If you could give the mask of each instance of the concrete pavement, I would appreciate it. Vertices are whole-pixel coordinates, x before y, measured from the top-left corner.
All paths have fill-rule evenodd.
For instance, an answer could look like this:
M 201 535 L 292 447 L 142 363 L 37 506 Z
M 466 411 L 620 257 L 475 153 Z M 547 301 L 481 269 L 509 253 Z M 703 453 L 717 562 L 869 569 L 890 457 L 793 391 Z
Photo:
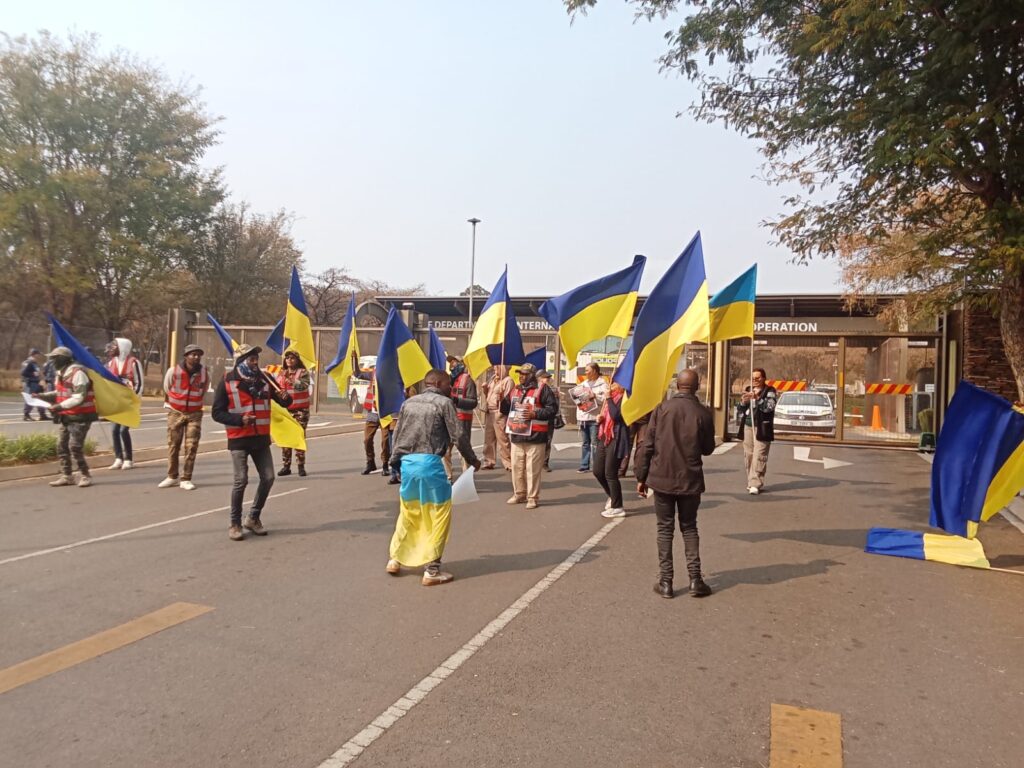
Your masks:
M 703 567 L 716 594 L 704 600 L 663 600 L 650 591 L 657 573 L 651 505 L 626 494 L 631 515 L 612 527 L 599 514 L 604 498 L 592 477 L 575 474 L 576 450 L 556 451 L 539 510 L 507 506 L 508 476 L 502 471 L 480 473 L 481 502 L 456 511 L 445 563 L 457 580 L 441 588 L 423 589 L 415 572 L 392 579 L 382 571 L 397 509 L 395 489 L 378 476 L 362 477 L 359 438 L 341 435 L 310 440 L 309 478 L 278 478 L 264 516 L 271 535 L 235 543 L 226 538 L 230 466 L 226 452 L 199 456 L 195 492 L 155 488 L 164 471 L 158 462 L 127 473 L 102 473 L 92 489 L 50 489 L 40 480 L 0 485 L 0 671 L 183 600 L 214 610 L 0 695 L 0 766 L 319 766 L 517 601 L 601 530 L 605 536 L 404 715 L 372 741 L 352 765 L 768 766 L 769 708 L 777 702 L 833 712 L 841 716 L 845 766 L 1018 766 L 1024 669 L 1019 649 L 1024 623 L 1017 609 L 1024 581 L 1018 576 L 863 554 L 864 532 L 873 525 L 922 528 L 927 516 L 928 465 L 913 454 L 814 446 L 810 457 L 851 462 L 836 469 L 793 460 L 791 446 L 776 444 L 769 465 L 769 493 L 755 498 L 744 493 L 740 447 L 709 459 L 701 522 Z M 982 530 L 992 564 L 1024 570 L 1022 535 L 999 517 Z M 677 574 L 684 571 L 677 539 Z

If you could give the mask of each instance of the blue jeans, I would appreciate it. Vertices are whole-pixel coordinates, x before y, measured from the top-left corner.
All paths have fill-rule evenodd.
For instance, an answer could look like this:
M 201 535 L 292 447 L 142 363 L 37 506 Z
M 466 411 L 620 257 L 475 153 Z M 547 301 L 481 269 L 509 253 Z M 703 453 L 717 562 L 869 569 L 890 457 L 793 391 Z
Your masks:
M 591 460 L 592 444 L 596 441 L 597 425 L 597 421 L 581 421 L 579 425 L 582 442 L 582 452 L 580 469 L 585 470 L 589 470 L 591 466 Z
M 112 439 L 115 458 L 132 461 L 132 443 L 129 431 L 129 427 L 114 423 L 112 431 Z

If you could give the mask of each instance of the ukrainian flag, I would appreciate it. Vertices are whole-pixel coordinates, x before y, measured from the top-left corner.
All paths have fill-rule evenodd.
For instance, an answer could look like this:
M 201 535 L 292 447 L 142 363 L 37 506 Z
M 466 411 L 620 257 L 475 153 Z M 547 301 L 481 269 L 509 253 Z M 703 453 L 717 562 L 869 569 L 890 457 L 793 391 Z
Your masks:
M 292 268 L 291 283 L 285 317 L 284 336 L 289 342 L 287 348 L 295 351 L 300 357 L 306 367 L 311 369 L 316 367 L 316 353 L 310 320 L 296 267 Z
M 405 389 L 423 380 L 432 367 L 430 362 L 393 306 L 389 311 L 379 347 L 376 365 L 376 393 L 378 410 L 382 427 L 386 427 L 399 411 L 405 399 Z
M 589 342 L 611 336 L 627 338 L 631 329 L 641 279 L 646 261 L 645 256 L 637 255 L 630 267 L 590 282 L 543 303 L 538 309 L 538 314 L 557 330 L 570 368 L 575 367 L 579 351 Z
M 730 284 L 711 297 L 709 302 L 710 314 L 710 342 L 740 338 L 754 338 L 754 329 L 757 265 L 755 264 Z
M 447 370 L 447 354 L 444 346 L 434 328 L 430 326 L 429 333 L 429 343 L 428 358 L 431 365 L 435 369 L 443 371 Z
M 354 292 L 351 296 L 347 312 L 340 332 L 338 352 L 334 359 L 326 369 L 326 373 L 330 375 L 343 395 L 347 392 L 350 379 L 353 374 L 352 353 L 359 357 L 359 347 L 355 319 L 355 296 Z
M 931 511 L 930 524 L 956 535 L 974 538 L 979 523 L 988 520 L 1009 503 L 1024 486 L 1024 414 L 1018 411 L 1005 399 L 961 380 L 947 410 L 932 466 Z
M 939 562 L 964 566 L 988 569 L 990 564 L 986 557 L 981 543 L 976 539 L 887 528 L 871 528 L 868 534 L 865 552 L 876 554 Z
M 653 410 L 664 398 L 669 381 L 673 374 L 681 349 L 686 342 L 707 339 L 710 325 L 707 286 L 700 232 L 698 232 L 660 280 L 646 300 L 636 321 L 632 344 L 612 377 L 628 394 L 622 406 L 623 419 L 629 424 Z
M 279 355 L 283 355 L 287 342 L 284 336 L 284 332 L 285 318 L 282 318 L 275 326 L 265 341 L 265 346 L 275 352 Z
M 291 415 L 288 410 L 270 398 L 271 414 L 270 435 L 274 443 L 283 448 L 290 448 L 305 451 L 306 447 L 305 435 L 302 427 Z M 207 317 L 227 350 L 233 363 L 235 351 L 239 345 L 211 314 L 207 312 Z
M 56 346 L 64 346 L 71 350 L 74 361 L 82 365 L 92 384 L 98 414 L 110 421 L 128 427 L 139 427 L 141 422 L 141 400 L 131 387 L 125 385 L 111 372 L 68 331 L 52 315 L 48 314 Z
M 471 376 L 476 379 L 483 374 L 489 366 L 497 364 L 512 365 L 524 364 L 525 357 L 520 332 L 512 309 L 507 287 L 507 267 L 489 297 L 475 323 L 473 331 L 464 359 Z

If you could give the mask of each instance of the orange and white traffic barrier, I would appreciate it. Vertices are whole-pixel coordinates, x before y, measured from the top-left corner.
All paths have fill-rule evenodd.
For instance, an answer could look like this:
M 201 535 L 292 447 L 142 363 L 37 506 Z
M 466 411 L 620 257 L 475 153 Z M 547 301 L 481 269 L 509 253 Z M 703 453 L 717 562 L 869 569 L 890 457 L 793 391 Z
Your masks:
M 912 385 L 908 384 L 874 383 L 866 385 L 865 393 L 868 395 L 887 395 L 891 394 L 898 395 L 909 395 L 912 391 Z
M 773 387 L 779 392 L 796 391 L 805 391 L 807 388 L 807 383 L 804 379 L 799 381 L 793 380 L 777 380 L 767 379 L 766 384 Z

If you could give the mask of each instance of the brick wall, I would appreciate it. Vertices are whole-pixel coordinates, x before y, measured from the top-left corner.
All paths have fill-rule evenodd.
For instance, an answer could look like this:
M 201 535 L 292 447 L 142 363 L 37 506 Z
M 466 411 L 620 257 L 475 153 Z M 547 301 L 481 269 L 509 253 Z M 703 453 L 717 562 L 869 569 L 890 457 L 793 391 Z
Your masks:
M 1012 402 L 1017 399 L 1017 391 L 1010 366 L 1005 354 L 1000 331 L 998 318 L 983 309 L 971 308 L 964 312 L 963 378 Z

